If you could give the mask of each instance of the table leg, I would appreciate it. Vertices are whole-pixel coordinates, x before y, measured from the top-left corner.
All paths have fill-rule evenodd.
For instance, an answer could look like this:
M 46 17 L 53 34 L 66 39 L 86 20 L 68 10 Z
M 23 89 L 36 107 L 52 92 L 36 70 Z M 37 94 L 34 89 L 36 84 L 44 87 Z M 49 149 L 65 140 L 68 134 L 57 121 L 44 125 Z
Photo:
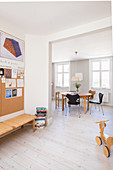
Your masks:
M 87 106 L 87 110 L 89 110 L 89 98 L 88 96 L 88 100 L 87 103 L 88 101 Z
M 62 111 L 64 111 L 64 96 L 62 94 Z
M 33 120 L 33 132 L 35 132 L 35 120 Z
M 86 114 L 86 97 L 84 97 L 84 114 Z

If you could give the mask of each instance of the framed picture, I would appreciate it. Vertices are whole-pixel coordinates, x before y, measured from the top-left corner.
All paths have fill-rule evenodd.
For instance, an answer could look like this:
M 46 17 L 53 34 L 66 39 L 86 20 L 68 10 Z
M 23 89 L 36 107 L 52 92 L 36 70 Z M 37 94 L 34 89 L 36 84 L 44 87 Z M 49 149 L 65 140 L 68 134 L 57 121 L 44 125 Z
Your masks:
M 1 77 L 4 76 L 4 69 L 2 68 L 0 68 L 0 75 Z
M 16 97 L 17 95 L 17 89 L 12 89 L 12 97 Z
M 6 98 L 11 98 L 12 96 L 12 90 L 10 89 L 6 89 Z
M 24 41 L 21 40 L 13 36 L 3 32 L 0 32 L 1 45 L 0 48 L 0 56 L 4 58 L 10 59 L 18 61 L 22 61 L 23 63 L 24 48 Z
M 5 78 L 11 78 L 11 72 L 12 74 L 11 69 L 6 69 L 5 72 Z

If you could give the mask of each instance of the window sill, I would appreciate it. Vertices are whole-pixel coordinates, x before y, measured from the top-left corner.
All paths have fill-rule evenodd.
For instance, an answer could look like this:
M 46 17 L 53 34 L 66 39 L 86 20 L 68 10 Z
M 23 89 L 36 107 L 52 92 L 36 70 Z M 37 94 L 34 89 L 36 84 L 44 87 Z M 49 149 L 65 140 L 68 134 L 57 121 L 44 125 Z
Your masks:
M 99 88 L 91 87 L 91 89 L 102 90 L 111 90 L 111 88 Z
M 60 86 L 56 86 L 56 88 L 70 88 L 68 87 Z

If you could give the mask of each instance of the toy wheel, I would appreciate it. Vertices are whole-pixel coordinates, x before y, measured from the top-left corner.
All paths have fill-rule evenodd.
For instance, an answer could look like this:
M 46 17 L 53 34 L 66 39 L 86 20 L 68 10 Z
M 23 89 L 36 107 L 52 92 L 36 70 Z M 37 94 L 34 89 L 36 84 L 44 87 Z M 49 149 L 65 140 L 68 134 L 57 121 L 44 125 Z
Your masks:
M 98 136 L 96 136 L 96 141 L 98 145 L 102 145 L 102 141 L 100 137 Z
M 107 146 L 103 146 L 103 151 L 106 157 L 110 157 L 110 152 Z

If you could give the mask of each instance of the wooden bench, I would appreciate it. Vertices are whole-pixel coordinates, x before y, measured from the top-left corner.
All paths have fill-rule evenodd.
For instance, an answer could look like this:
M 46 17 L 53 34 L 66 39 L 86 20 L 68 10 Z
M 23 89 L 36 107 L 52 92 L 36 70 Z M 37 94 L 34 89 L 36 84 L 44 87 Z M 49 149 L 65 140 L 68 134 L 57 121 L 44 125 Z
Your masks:
M 35 116 L 27 114 L 22 114 L 22 115 L 12 118 L 2 122 L 0 122 L 0 136 L 9 132 L 19 127 L 23 127 L 25 124 L 29 123 L 33 125 L 33 133 L 35 130 Z

